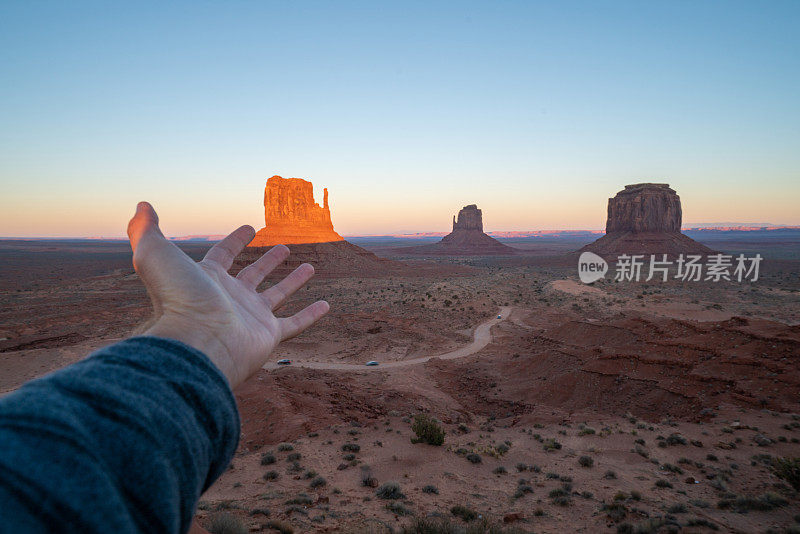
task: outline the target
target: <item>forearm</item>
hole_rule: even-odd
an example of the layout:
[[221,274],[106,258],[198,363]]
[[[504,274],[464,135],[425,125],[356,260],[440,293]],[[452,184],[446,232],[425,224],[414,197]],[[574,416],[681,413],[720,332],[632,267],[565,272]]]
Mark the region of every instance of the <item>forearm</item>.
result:
[[41,529],[65,532],[185,532],[189,527],[198,497],[224,470],[238,445],[239,423],[234,399],[227,382],[218,369],[200,351],[171,340],[148,337],[134,338],[101,350],[85,360],[26,385],[0,400],[0,481],[0,532]]

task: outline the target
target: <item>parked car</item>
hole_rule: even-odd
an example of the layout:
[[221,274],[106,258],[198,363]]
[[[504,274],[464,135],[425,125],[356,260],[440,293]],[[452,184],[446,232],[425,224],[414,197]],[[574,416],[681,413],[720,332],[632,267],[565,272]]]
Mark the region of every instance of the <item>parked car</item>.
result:
[[282,360],[278,360],[277,363],[279,365],[287,365],[291,364],[291,360],[287,359],[280,359]]
[[369,361],[364,365],[369,366],[375,366],[379,365],[379,362],[375,361]]
[[503,317],[501,315],[497,315],[497,319],[501,319]]

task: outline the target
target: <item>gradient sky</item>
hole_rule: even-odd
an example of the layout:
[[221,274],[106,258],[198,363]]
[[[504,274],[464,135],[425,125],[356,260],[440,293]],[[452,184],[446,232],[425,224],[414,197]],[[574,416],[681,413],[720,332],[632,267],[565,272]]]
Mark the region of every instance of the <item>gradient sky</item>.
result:
[[276,174],[313,180],[320,203],[322,187],[329,187],[334,225],[343,235],[448,230],[452,216],[464,204],[478,203],[488,230],[604,228],[607,198],[630,182],[669,182],[682,197],[685,223],[722,221],[800,223],[800,1],[529,2],[152,2],[50,2],[5,0],[0,9],[0,236],[121,236],[137,200],[150,200],[159,211],[166,234],[223,234],[242,223],[263,227],[262,195],[266,177]]

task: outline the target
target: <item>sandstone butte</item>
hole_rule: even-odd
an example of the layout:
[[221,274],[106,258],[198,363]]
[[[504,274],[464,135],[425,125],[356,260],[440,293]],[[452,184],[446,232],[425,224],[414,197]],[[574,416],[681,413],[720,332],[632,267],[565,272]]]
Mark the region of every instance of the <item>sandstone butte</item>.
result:
[[605,235],[582,249],[608,255],[631,254],[665,254],[672,256],[679,254],[712,254],[712,250],[681,233],[682,217],[682,210],[680,198],[668,184],[656,183],[640,183],[627,186],[608,201],[608,212]]
[[273,176],[267,180],[264,193],[265,227],[258,231],[248,247],[267,247],[279,244],[297,244],[320,243],[343,241],[342,237],[334,231],[328,200],[328,189],[324,189],[322,207],[314,201],[313,184],[309,181],[298,178],[283,178],[279,176]]
[[441,241],[437,243],[412,247],[404,247],[396,250],[403,253],[414,254],[447,255],[508,255],[517,252],[514,248],[505,245],[483,232],[482,212],[477,205],[473,204],[464,207],[460,210],[457,217],[453,216],[453,228],[451,233],[443,237]]

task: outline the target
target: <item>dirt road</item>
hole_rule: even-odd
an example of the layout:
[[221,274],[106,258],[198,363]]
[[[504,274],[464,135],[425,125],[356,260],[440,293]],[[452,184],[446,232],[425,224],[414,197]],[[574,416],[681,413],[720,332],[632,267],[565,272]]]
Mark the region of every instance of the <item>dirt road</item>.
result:
[[[477,326],[473,334],[473,341],[468,345],[446,353],[421,357],[407,360],[382,363],[377,366],[366,366],[362,364],[354,364],[319,362],[311,362],[293,361],[291,366],[314,369],[331,370],[361,371],[368,370],[378,371],[384,369],[402,367],[424,363],[433,358],[448,359],[462,358],[474,354],[488,345],[492,341],[491,327],[509,317],[512,307],[505,306],[500,308],[499,317],[494,317]],[[262,367],[267,370],[277,369],[283,367],[274,362],[270,362]],[[364,364],[372,358],[365,357]]]

